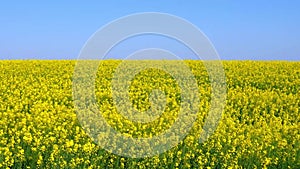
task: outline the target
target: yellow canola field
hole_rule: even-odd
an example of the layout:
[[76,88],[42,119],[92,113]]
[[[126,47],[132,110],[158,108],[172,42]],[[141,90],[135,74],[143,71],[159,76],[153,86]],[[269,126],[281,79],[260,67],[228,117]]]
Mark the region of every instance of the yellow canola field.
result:
[[[205,119],[210,107],[211,89],[210,80],[202,61],[184,61],[190,68],[197,82],[200,99],[197,119],[187,136],[177,145],[164,153],[152,157],[138,158],[122,157],[109,152],[94,143],[82,128],[77,118],[72,95],[72,86],[73,74],[76,61],[0,61],[0,168],[146,168],[300,168],[300,62],[274,61],[223,61],[226,78],[227,96],[226,105],[220,122],[215,132],[204,143],[200,143],[199,139]],[[111,82],[114,71],[121,61],[113,60],[107,60],[102,63],[99,68],[95,85],[97,102],[101,114],[114,129],[127,136],[137,138],[151,138],[170,128],[175,121],[180,107],[180,88],[171,75],[164,71],[153,69],[146,69],[135,76],[131,83],[129,93],[132,106],[139,111],[144,111],[150,108],[149,95],[153,89],[160,88],[166,95],[166,105],[164,113],[157,119],[150,123],[141,123],[133,122],[123,117],[114,106],[111,89]],[[173,64],[174,61],[165,61],[166,64]],[[176,70],[176,65],[171,68]]]

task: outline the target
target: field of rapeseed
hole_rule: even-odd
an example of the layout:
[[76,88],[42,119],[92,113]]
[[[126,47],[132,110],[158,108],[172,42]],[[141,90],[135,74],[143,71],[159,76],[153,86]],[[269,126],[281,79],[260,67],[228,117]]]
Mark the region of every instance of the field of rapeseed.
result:
[[[226,105],[220,122],[215,132],[210,136],[206,142],[200,143],[199,139],[204,122],[210,107],[211,89],[210,81],[204,65],[199,61],[185,61],[194,75],[197,82],[200,98],[197,119],[189,133],[178,145],[163,153],[152,157],[142,158],[133,158],[118,156],[105,150],[96,144],[92,140],[82,128],[77,118],[72,95],[72,84],[75,61],[0,61],[0,168],[143,168],[300,168],[300,62],[293,62],[275,61],[271,62],[255,61],[224,61],[223,64],[226,76],[227,98]],[[150,108],[149,95],[152,89],[160,88],[166,95],[166,105],[164,113],[157,119],[150,123],[137,123],[124,118],[115,107],[112,99],[111,82],[114,71],[120,62],[111,60],[103,62],[99,68],[95,85],[97,102],[101,113],[109,125],[121,133],[130,137],[152,137],[171,127],[178,115],[180,100],[180,88],[172,76],[163,71],[154,69],[147,69],[139,73],[131,82],[129,90],[130,100],[134,108],[139,111],[144,111]],[[166,60],[166,64],[173,63]]]

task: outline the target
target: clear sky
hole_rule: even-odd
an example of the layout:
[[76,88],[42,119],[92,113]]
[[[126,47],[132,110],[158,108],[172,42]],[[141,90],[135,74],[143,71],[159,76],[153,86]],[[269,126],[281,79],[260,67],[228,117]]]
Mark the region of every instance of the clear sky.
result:
[[300,1],[296,0],[267,1],[257,0],[231,0],[209,0],[205,1],[195,0],[186,1],[182,0],[135,0],[85,1],[60,1],[56,0],[46,1],[15,1],[2,1],[0,5],[0,59],[76,59],[82,47],[90,36],[97,30],[109,22],[123,16],[139,12],[160,12],[172,14],[183,18],[191,22],[204,32],[214,45],[222,59],[271,60],[300,60]]

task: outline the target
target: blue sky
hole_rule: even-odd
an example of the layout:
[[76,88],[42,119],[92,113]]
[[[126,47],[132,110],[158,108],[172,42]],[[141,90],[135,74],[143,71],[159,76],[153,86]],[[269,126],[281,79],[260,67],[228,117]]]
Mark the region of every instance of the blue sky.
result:
[[160,12],[167,13],[181,17],[191,22],[204,32],[214,45],[222,59],[255,60],[299,60],[300,56],[300,1],[295,0],[285,1],[263,1],[255,0],[251,1],[229,0],[210,1],[156,0],[134,0],[88,1],[32,1],[2,1],[0,7],[0,59],[76,59],[81,49],[90,36],[101,27],[115,19],[127,15],[139,12]]

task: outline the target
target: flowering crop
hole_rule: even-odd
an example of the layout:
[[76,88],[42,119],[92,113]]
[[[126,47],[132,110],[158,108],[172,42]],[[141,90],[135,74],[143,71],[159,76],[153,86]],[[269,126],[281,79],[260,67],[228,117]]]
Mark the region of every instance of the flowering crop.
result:
[[[226,106],[217,129],[204,143],[200,143],[199,139],[210,105],[211,84],[204,65],[201,61],[184,61],[190,68],[196,79],[200,96],[199,109],[197,119],[188,135],[177,145],[164,153],[149,158],[132,158],[119,156],[106,151],[98,145],[86,134],[90,131],[83,130],[77,118],[72,92],[72,84],[75,61],[0,61],[0,168],[300,168],[300,116],[299,112],[300,102],[300,63],[279,61],[268,62],[258,61],[223,61],[226,76],[227,96]],[[139,138],[152,137],[158,135],[172,126],[178,116],[181,89],[174,78],[165,71],[153,69],[146,69],[135,76],[130,85],[129,92],[131,104],[137,111],[145,111],[152,106],[149,100],[149,96],[152,90],[158,88],[166,94],[166,105],[164,113],[158,118],[150,123],[139,123],[133,122],[119,114],[112,99],[111,82],[114,71],[120,62],[115,60],[102,61],[98,71],[95,85],[97,102],[100,112],[110,126],[119,132],[129,137]],[[165,61],[166,65],[176,70],[172,65],[175,61]]]

